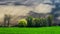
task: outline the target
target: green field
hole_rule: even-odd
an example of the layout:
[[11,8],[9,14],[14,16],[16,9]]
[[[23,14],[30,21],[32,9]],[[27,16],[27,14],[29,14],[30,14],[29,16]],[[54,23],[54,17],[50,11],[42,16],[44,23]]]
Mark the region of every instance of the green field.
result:
[[7,28],[3,27],[0,28],[0,34],[60,34],[60,27],[56,27],[58,26],[54,27],[45,27],[33,28],[24,28],[12,27]]

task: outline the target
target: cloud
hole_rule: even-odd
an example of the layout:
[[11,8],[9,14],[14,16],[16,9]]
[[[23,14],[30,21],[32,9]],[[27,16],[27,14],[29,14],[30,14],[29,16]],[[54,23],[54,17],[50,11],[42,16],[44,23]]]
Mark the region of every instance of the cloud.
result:
[[[48,5],[48,4],[43,4],[43,0],[18,0],[19,1],[23,4],[24,4],[24,5],[20,5],[20,6],[0,6],[0,20],[3,20],[4,17],[4,14],[10,14],[14,16],[14,15],[17,17],[20,15],[20,16],[22,15],[24,16],[27,15],[29,13],[29,11],[31,11],[31,10],[38,13],[50,13],[51,12],[51,10],[53,7],[52,5]],[[29,6],[31,5],[35,7],[29,7],[27,6],[28,4]],[[26,5],[25,7],[24,5]],[[12,1],[12,0],[9,1]],[[16,1],[17,1],[17,0]],[[46,1],[46,0],[45,0]],[[36,5],[36,6],[35,6]]]
[[36,11],[34,12],[41,13],[50,13],[53,7],[53,6],[46,4],[38,4],[40,5],[36,6],[34,10]]
[[17,2],[23,4],[27,6],[32,6],[37,5],[43,2],[45,0],[1,0],[7,3],[8,2],[12,2],[13,3]]
[[60,3],[60,0],[0,0],[0,1],[4,1],[5,3],[12,2],[13,3],[17,3],[17,2],[21,4],[21,5],[30,6],[35,6],[40,4],[41,3],[53,3],[50,1],[55,1],[55,3]]

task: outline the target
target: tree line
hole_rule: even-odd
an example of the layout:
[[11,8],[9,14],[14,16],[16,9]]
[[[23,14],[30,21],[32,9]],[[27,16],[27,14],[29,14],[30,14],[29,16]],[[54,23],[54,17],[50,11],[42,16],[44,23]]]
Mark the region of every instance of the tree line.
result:
[[[54,16],[52,15],[48,15],[50,16],[43,18],[45,17],[40,18],[42,17],[37,18],[31,17],[33,16],[28,16],[27,18],[23,19],[21,19],[17,21],[18,25],[14,25],[14,27],[44,27],[51,26],[55,26],[56,24],[54,22]],[[11,15],[7,16],[9,15],[5,15],[4,20],[4,27],[8,26],[8,28],[10,23],[11,17]],[[6,24],[7,22],[7,26]]]
[[43,27],[50,26],[54,26],[55,25],[53,19],[54,21],[54,17],[51,15],[47,16],[49,17],[43,18],[35,18],[31,16],[29,16],[25,19],[21,19],[18,23],[20,23],[18,25],[22,27],[25,27],[23,26],[28,27]]

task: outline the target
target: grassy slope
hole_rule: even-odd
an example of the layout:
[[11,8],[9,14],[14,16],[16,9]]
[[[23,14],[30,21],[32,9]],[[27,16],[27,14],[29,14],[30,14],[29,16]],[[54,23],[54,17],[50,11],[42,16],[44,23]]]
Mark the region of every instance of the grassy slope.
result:
[[36,28],[14,28],[10,27],[12,28],[0,28],[0,34],[59,34],[60,32],[60,27],[48,27]]

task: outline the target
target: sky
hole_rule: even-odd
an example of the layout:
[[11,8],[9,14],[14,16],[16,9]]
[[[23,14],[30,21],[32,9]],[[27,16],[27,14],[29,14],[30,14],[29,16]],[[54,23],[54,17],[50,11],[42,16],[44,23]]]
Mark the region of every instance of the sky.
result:
[[[23,14],[24,14],[24,15],[30,11],[33,11],[37,13],[50,13],[52,9],[53,7],[54,9],[54,6],[47,4],[42,4],[45,3],[52,3],[51,0],[0,0],[0,3],[5,3],[10,2],[15,3],[13,2],[18,2],[25,5],[21,6],[23,5],[19,6],[0,6],[0,11],[3,11],[1,12],[0,13],[1,18],[0,16],[1,19],[4,15],[6,13],[9,13],[7,14],[11,13],[12,15],[19,14],[17,15]],[[56,2],[54,3],[59,3],[60,1],[60,0],[53,0]],[[27,7],[29,6],[34,6],[32,7]],[[12,10],[12,14],[11,12]],[[20,12],[21,10],[21,14]],[[8,12],[6,12],[6,11],[7,11]],[[17,11],[18,11],[18,12],[17,13]],[[3,13],[4,11],[4,14]],[[2,16],[1,17],[1,15],[2,15]]]
[[[50,12],[52,7],[53,9],[53,6],[46,4],[42,4],[45,3],[53,3],[52,1],[54,1],[54,3],[58,3],[60,3],[60,0],[0,0],[0,4],[1,2],[4,3],[13,2],[11,3],[17,2],[22,4],[26,6],[31,6],[29,7],[38,8],[35,10],[40,11],[48,11],[50,9],[46,10],[48,8],[46,7],[51,7],[50,10]],[[41,9],[42,7],[43,9],[44,10]],[[40,9],[42,10],[39,10]]]
[[[5,3],[9,2],[13,2],[11,3],[18,2],[26,6],[28,6],[32,7],[34,11],[40,11],[42,13],[45,11],[50,12],[53,7],[53,6],[46,4],[42,4],[45,3],[53,3],[51,1],[53,0],[0,0],[0,2],[7,2]],[[54,0],[55,2],[59,2],[60,0]],[[49,8],[48,10],[46,9]],[[35,8],[35,9],[34,10],[34,8]]]
[[[10,2],[15,3],[13,2],[18,2],[18,3],[30,6],[31,5],[37,5],[41,3],[53,3],[50,1],[54,1],[52,0],[0,0],[0,2],[4,2],[2,3],[6,2],[4,3]],[[54,0],[56,4],[57,3],[60,3],[60,0]]]
[[[11,3],[17,2],[23,4],[23,5],[32,7],[35,11],[39,11],[43,13],[45,11],[46,11],[48,12],[49,10],[50,12],[52,8],[56,6],[52,6],[47,4],[42,4],[45,3],[53,3],[52,1],[54,1],[54,3],[58,3],[60,3],[60,0],[0,0],[0,4],[2,1],[2,3],[13,2]],[[49,9],[47,10],[47,7],[49,7]],[[42,9],[43,7],[43,11]],[[37,9],[34,9],[35,8]]]

